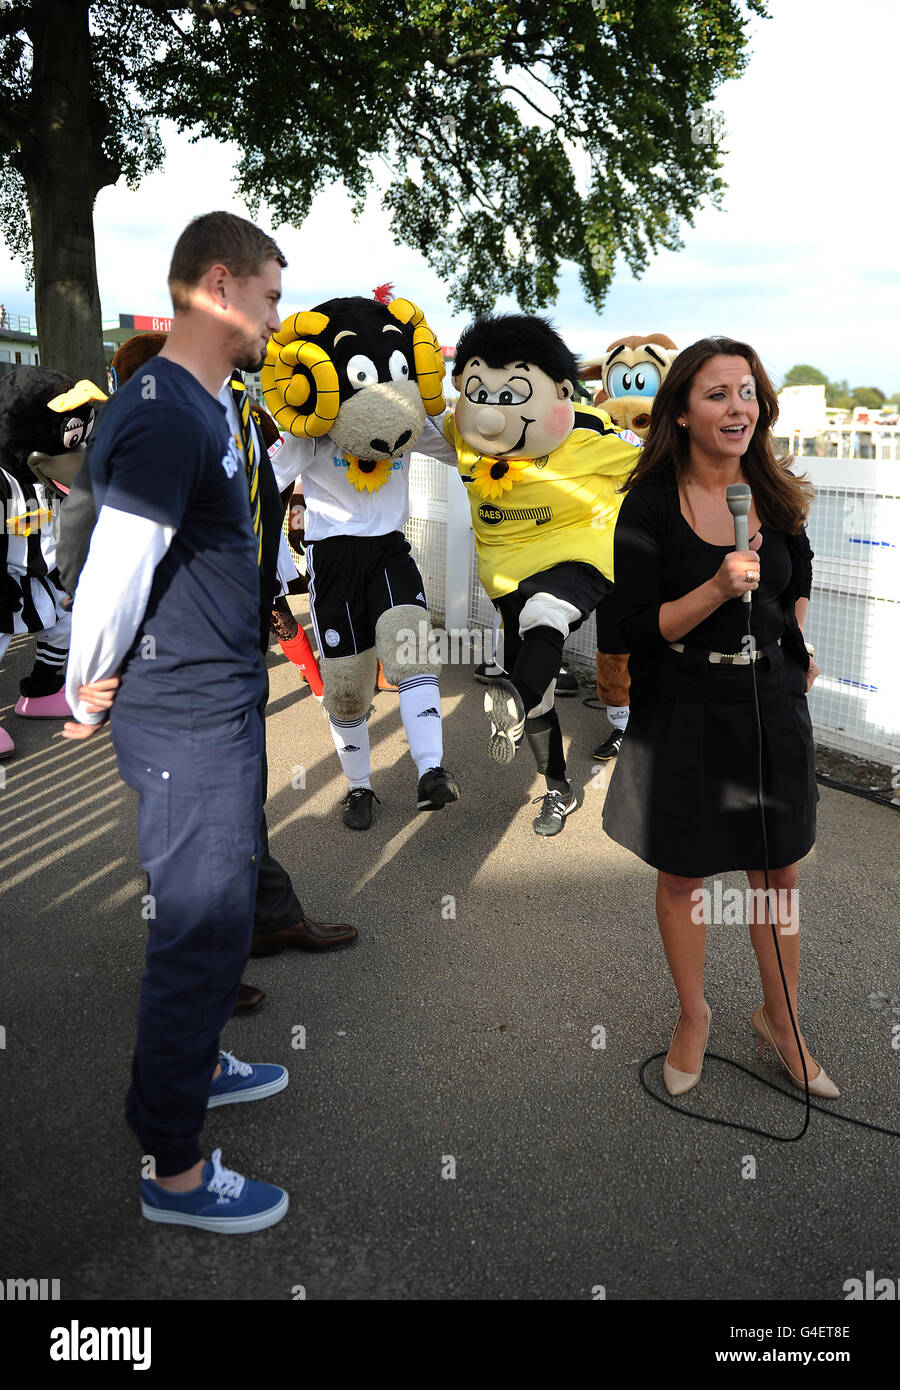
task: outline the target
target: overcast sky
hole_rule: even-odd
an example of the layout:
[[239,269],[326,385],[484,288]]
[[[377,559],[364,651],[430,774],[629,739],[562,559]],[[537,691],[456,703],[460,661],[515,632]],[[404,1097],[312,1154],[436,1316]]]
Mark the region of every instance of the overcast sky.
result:
[[[723,87],[714,105],[726,123],[724,177],[728,185],[722,212],[704,208],[683,232],[684,251],[659,254],[639,281],[620,263],[602,316],[585,304],[575,269],[566,266],[552,315],[578,355],[599,351],[620,334],[662,331],[682,346],[711,331],[749,340],[777,379],[795,362],[811,362],[835,379],[848,378],[851,386],[878,385],[889,394],[900,388],[900,268],[897,223],[900,159],[895,152],[900,71],[900,2],[889,0],[771,0],[772,20],[753,22],[750,63],[742,78]],[[131,193],[123,184],[101,191],[95,209],[98,272],[105,320],[123,313],[168,314],[166,276],[172,245],[189,217],[220,206],[248,215],[232,188],[233,149],[205,141],[192,144],[169,127],[164,130],[168,154],[165,168]],[[369,294],[378,282],[393,281],[397,292],[420,303],[442,343],[453,343],[467,319],[448,308],[445,288],[418,254],[395,245],[374,193],[361,221],[353,223],[345,195],[336,187],[321,194],[303,227],[273,229],[290,264],[284,274],[284,313],[306,308],[335,294]],[[0,248],[0,299],[12,313],[34,314],[22,268]]]

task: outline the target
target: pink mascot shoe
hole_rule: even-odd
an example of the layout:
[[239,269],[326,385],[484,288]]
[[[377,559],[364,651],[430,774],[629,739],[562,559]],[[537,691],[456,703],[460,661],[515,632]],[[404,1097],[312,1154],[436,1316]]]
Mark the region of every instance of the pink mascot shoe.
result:
[[21,696],[15,707],[16,715],[28,718],[57,718],[72,719],[72,712],[67,702],[64,687],[55,693],[43,696]]
[[15,751],[15,743],[2,726],[0,726],[0,759],[10,756]]

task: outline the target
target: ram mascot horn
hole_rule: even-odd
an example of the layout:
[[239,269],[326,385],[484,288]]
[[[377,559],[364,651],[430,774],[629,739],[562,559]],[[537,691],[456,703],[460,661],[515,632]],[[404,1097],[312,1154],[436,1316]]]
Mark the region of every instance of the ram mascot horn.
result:
[[422,310],[410,301],[399,297],[386,304],[361,297],[331,299],[313,309],[288,316],[270,342],[261,378],[265,401],[280,430],[302,438],[314,438],[330,434],[356,457],[391,457],[411,447],[425,425],[425,415],[439,415],[446,407],[441,384],[446,370],[436,337],[427,324]]
[[413,326],[414,363],[419,390],[428,416],[440,415],[447,408],[442,388],[442,382],[446,372],[446,366],[441,355],[437,338],[426,322],[423,311],[408,299],[396,298],[387,306],[388,310],[401,324]]
[[[316,311],[294,313],[285,319],[280,330],[271,338],[261,374],[261,384],[267,406],[281,429],[299,437],[314,437],[326,434],[336,419],[340,404],[340,396],[337,373],[327,351],[312,341],[328,327],[329,317]],[[311,395],[313,399],[311,408],[304,410]]]

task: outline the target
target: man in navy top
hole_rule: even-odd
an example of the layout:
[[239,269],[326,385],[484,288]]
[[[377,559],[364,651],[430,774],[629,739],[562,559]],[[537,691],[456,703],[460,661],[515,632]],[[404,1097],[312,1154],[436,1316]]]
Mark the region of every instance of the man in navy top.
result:
[[126,1118],[153,1164],[141,1181],[142,1213],[152,1220],[223,1232],[255,1231],[282,1219],[289,1197],[278,1187],[244,1178],[222,1166],[220,1149],[205,1163],[198,1141],[208,1107],[264,1098],[287,1086],[287,1071],[279,1065],[243,1063],[219,1048],[219,1033],[233,1011],[241,974],[249,956],[260,851],[262,720],[266,675],[259,643],[260,575],[245,463],[216,396],[232,368],[255,368],[277,328],[283,257],[273,240],[251,223],[227,213],[212,213],[192,221],[175,246],[169,278],[175,317],[163,350],[130,380],[109,407],[91,459],[93,491],[100,511],[75,596],[67,689],[76,720],[63,731],[71,738],[87,737],[112,704],[110,723],[120,774],[139,793],[138,840],[152,907]]

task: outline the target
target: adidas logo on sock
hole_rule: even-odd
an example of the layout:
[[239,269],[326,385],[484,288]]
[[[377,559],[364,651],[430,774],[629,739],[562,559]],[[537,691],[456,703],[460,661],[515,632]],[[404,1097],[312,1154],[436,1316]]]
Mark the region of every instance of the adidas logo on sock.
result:
[[344,744],[344,752],[347,753],[359,751],[359,746],[355,745],[348,745]]
[[440,717],[439,711],[435,707],[431,707],[422,711],[421,711],[417,717],[419,718],[429,716]]

